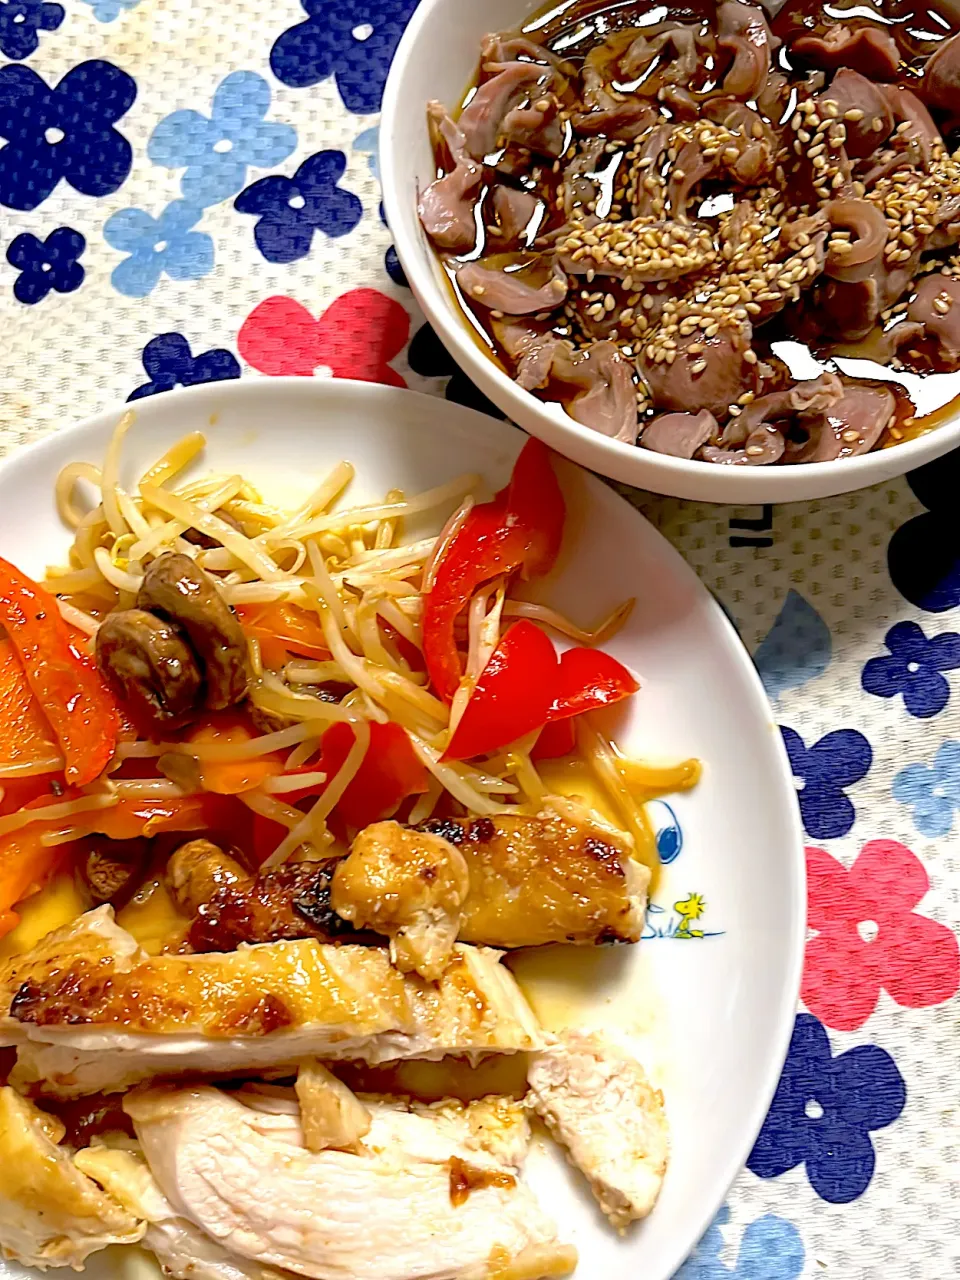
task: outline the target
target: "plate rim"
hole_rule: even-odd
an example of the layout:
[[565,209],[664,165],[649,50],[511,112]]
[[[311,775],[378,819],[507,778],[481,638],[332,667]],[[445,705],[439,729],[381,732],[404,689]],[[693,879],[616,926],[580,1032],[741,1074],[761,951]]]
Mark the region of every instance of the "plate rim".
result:
[[[587,488],[625,506],[659,543],[672,572],[685,580],[721,624],[733,660],[740,666],[757,714],[770,723],[769,743],[778,780],[778,821],[784,821],[784,837],[776,856],[787,858],[787,881],[793,901],[789,935],[785,941],[786,976],[776,1014],[775,1032],[770,1038],[771,1057],[764,1073],[763,1088],[755,1090],[748,1120],[711,1180],[715,1188],[708,1211],[690,1224],[691,1237],[668,1256],[671,1277],[696,1248],[746,1164],[777,1089],[791,1039],[798,1005],[806,939],[807,893],[805,839],[793,784],[793,773],[773,709],[753,659],[729,615],[678,550],[643,513],[600,476],[581,466]],[[207,402],[241,399],[254,388],[261,394],[296,392],[323,402],[331,391],[348,399],[381,401],[385,417],[392,401],[415,399],[435,411],[439,402],[449,418],[516,441],[528,435],[518,427],[469,407],[414,390],[356,379],[285,377],[226,380],[173,389],[172,394],[202,415]],[[122,401],[16,448],[0,459],[0,502],[4,487],[35,458],[60,454],[64,463],[69,462],[69,441],[87,432],[104,429],[130,409],[137,414],[154,412],[148,403]],[[636,1237],[635,1249],[641,1248],[641,1237]],[[323,429],[320,417],[315,429]],[[143,397],[150,403],[158,397]]]

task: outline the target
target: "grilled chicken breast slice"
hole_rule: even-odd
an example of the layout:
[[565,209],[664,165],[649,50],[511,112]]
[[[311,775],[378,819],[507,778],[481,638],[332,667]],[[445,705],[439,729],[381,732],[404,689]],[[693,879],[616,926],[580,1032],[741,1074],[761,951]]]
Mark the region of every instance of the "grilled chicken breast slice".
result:
[[232,1253],[222,1244],[176,1213],[156,1182],[141,1153],[97,1147],[80,1151],[75,1158],[77,1165],[133,1214],[145,1221],[145,1233],[141,1244],[155,1255],[165,1274],[177,1280],[292,1280],[292,1273],[262,1266],[251,1260]]
[[0,1089],[0,1248],[4,1256],[41,1269],[65,1266],[81,1269],[87,1256],[112,1244],[138,1242],[144,1234],[144,1225],[81,1171],[68,1151],[59,1146],[64,1126],[7,1086]]
[[425,1115],[384,1104],[372,1107],[372,1124],[360,1153],[329,1150],[314,1154],[271,1132],[291,1118],[252,1111],[239,1100],[210,1087],[165,1087],[137,1091],[124,1099],[150,1169],[176,1214],[246,1259],[320,1280],[483,1280],[512,1274],[565,1275],[575,1266],[576,1252],[558,1243],[556,1231],[518,1175],[518,1170],[456,1140],[448,1128]]
[[530,1059],[528,1078],[532,1107],[567,1151],[570,1162],[584,1173],[604,1214],[621,1232],[632,1222],[648,1215],[658,1196],[668,1161],[669,1139],[661,1092],[652,1088],[639,1062],[602,1034],[571,1030]]
[[47,936],[34,950],[0,965],[0,1041],[19,1048],[12,1083],[22,1085],[43,1081],[46,1092],[63,1096],[116,1091],[158,1074],[206,1073],[211,1075],[290,1068],[306,1057],[358,1059],[374,1063],[410,1057],[433,1058],[519,1052],[539,1048],[543,1037],[533,1013],[496,951],[460,945],[436,984],[394,970],[384,948],[323,945],[311,939],[259,945],[227,953],[146,956],[114,920],[111,907],[103,906]]
[[414,971],[431,980],[439,976],[450,961],[461,925],[460,907],[470,888],[467,865],[460,851],[440,835],[408,829],[391,820],[370,825],[355,837],[349,856],[338,864],[331,885],[330,904],[338,914],[358,928],[369,928],[390,937],[391,960],[403,971]]
[[[586,944],[639,940],[643,927],[649,870],[634,858],[631,838],[574,801],[551,796],[538,814],[429,823],[426,831],[407,830],[395,822],[380,822],[360,833],[347,857],[336,867],[330,901],[336,911],[357,926],[384,932],[408,946],[411,934],[431,960],[441,959],[457,935],[461,941],[511,948],[560,942]],[[414,955],[414,962],[423,974],[427,971]]]

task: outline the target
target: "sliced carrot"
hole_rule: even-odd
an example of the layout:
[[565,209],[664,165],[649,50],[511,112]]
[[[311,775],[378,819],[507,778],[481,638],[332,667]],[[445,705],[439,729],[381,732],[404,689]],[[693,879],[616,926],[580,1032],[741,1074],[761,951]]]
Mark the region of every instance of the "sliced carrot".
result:
[[11,909],[19,902],[42,888],[61,864],[70,856],[71,846],[67,844],[46,848],[41,843],[41,835],[46,828],[39,826],[18,831],[0,839],[0,917],[14,916],[8,927],[13,928],[18,919]]
[[279,670],[294,656],[305,657],[317,660],[328,660],[330,656],[319,619],[314,612],[284,602],[274,604],[238,606],[236,611],[246,635],[258,639],[262,663],[268,670]]
[[[215,761],[201,761],[200,773],[203,790],[222,795],[235,795],[257,788],[267,778],[283,772],[283,760],[276,756],[267,756],[233,762]],[[247,742],[257,736],[251,723],[247,718],[235,712],[212,715],[205,723],[192,729],[185,740],[195,744],[227,744]]]
[[7,637],[0,639],[0,705],[4,709],[0,721],[0,779],[8,777],[25,777],[54,772],[63,769],[63,759],[57,739],[30,687],[14,646]]

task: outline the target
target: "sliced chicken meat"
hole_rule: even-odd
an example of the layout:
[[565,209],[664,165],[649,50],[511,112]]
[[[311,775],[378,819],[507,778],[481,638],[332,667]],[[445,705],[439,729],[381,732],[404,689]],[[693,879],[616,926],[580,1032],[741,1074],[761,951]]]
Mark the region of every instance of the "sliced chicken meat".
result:
[[74,1163],[146,1225],[142,1245],[154,1254],[165,1275],[178,1280],[291,1280],[292,1273],[268,1267],[232,1252],[223,1244],[177,1213],[159,1187],[140,1152],[97,1147],[78,1152]]
[[403,972],[414,971],[431,980],[438,978],[451,959],[460,927],[460,908],[470,888],[467,865],[462,854],[445,839],[431,833],[409,831],[396,822],[381,822],[366,828],[355,838],[349,856],[338,865],[332,884],[331,901],[334,910],[357,927],[367,927],[389,936],[391,961]]
[[590,944],[614,941],[637,941],[642,933],[649,870],[635,859],[629,838],[574,801],[552,796],[538,814],[458,821],[448,819],[426,824],[427,830],[409,831],[394,822],[380,823],[363,831],[334,875],[332,906],[352,921],[385,932],[400,929],[432,930],[432,942],[438,947],[453,938],[505,947],[536,946],[554,942]]
[[64,1135],[63,1125],[7,1086],[0,1089],[0,1249],[5,1257],[39,1268],[69,1266],[81,1271],[87,1256],[110,1245],[138,1243],[144,1233],[143,1224],[83,1172],[60,1143]]
[[518,1169],[456,1139],[446,1125],[433,1123],[426,1114],[377,1105],[362,1153],[327,1151],[314,1153],[270,1132],[264,1117],[221,1091],[203,1087],[162,1087],[132,1094],[125,1100],[152,1174],[176,1213],[241,1257],[321,1280],[473,1280],[522,1274],[545,1277],[569,1274],[576,1262],[575,1250],[558,1243],[557,1232],[519,1176]]
[[148,956],[114,921],[111,907],[105,905],[47,936],[36,948],[0,967],[0,1040],[19,1048],[12,1082],[26,1084],[42,1080],[47,1091],[64,1097],[121,1090],[152,1075],[197,1072],[220,1075],[293,1066],[305,1057],[356,1058],[373,1063],[409,1057],[436,1058],[451,1054],[475,1057],[491,1052],[512,1053],[538,1048],[542,1035],[532,1011],[495,950],[460,945],[436,984],[393,969],[385,948],[324,945],[311,939],[259,945],[227,953]]
[[533,1056],[529,1070],[530,1098],[533,1108],[568,1152],[569,1160],[586,1176],[603,1212],[619,1230],[648,1215],[656,1202],[666,1169],[669,1144],[662,1094],[651,1086],[639,1062],[601,1034],[571,1030],[550,1047]]
[[359,1150],[362,1138],[370,1131],[371,1120],[369,1111],[350,1089],[325,1067],[313,1058],[300,1063],[295,1087],[303,1133],[303,1145],[313,1152],[331,1148],[341,1150]]

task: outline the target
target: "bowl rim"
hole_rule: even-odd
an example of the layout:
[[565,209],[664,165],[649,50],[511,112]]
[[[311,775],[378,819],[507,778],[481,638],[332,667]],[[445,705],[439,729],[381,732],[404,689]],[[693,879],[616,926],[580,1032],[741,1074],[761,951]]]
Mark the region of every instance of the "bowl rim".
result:
[[[559,404],[542,400],[520,387],[496,362],[485,355],[469,331],[468,322],[441,280],[437,256],[421,229],[414,207],[409,209],[403,178],[404,161],[396,137],[396,123],[401,113],[401,104],[417,93],[426,105],[424,91],[410,84],[406,69],[421,40],[426,40],[437,10],[457,6],[461,0],[421,0],[403,35],[392,62],[383,97],[380,133],[380,168],[384,209],[399,259],[415,297],[448,352],[476,385],[502,410],[570,459],[619,481],[665,495],[722,503],[757,504],[810,500],[844,494],[896,478],[950,451],[960,443],[960,394],[953,414],[922,436],[853,458],[817,463],[767,467],[727,467],[665,455],[606,437],[574,421]],[[716,497],[703,497],[705,490],[716,490]]]

